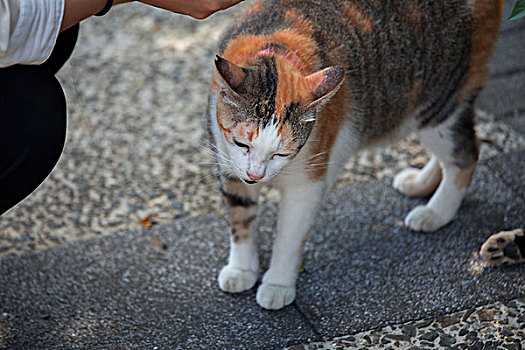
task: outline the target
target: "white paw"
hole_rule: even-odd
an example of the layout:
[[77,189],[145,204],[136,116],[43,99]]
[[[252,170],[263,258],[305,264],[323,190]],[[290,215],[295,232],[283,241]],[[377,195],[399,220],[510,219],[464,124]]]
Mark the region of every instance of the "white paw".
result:
[[416,231],[420,231],[429,232],[434,231],[438,229],[447,224],[450,220],[445,219],[439,215],[433,210],[425,205],[421,205],[416,207],[406,216],[405,221],[405,225]]
[[393,182],[393,188],[405,195],[411,196],[413,192],[415,182],[420,170],[415,168],[407,168],[395,175]]
[[233,267],[226,265],[220,272],[218,278],[219,285],[222,290],[227,292],[234,293],[238,293],[249,289],[253,287],[257,279],[257,272],[250,270],[244,270]]
[[290,304],[294,301],[296,293],[295,286],[285,286],[275,285],[264,283],[259,286],[256,297],[257,303],[262,307],[266,309],[272,309],[274,310],[282,308]]

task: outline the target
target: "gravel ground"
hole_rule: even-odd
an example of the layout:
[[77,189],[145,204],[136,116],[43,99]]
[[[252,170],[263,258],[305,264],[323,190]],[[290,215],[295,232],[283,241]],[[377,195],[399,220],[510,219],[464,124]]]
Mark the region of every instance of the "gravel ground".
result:
[[[203,127],[209,78],[211,73],[215,44],[220,34],[234,19],[235,14],[254,1],[249,2],[200,22],[136,4],[118,7],[103,19],[89,19],[82,24],[81,34],[72,60],[58,73],[68,99],[69,117],[68,140],[60,163],[44,184],[18,206],[0,218],[0,257],[48,248],[60,244],[139,228],[144,217],[156,213],[165,223],[183,217],[222,211],[222,205],[214,174],[213,160],[206,146],[206,135]],[[310,349],[369,348],[441,348],[449,346],[472,349],[521,349],[524,345],[525,301],[521,299],[505,304],[498,303],[431,320],[414,322],[336,339],[332,342],[311,344],[303,347]],[[429,157],[412,136],[390,147],[361,155],[347,164],[336,186],[391,177],[406,166],[422,166]],[[510,151],[525,149],[525,138],[484,111],[478,110],[478,135],[483,141],[481,157],[485,159]],[[270,189],[263,193],[264,200],[277,201],[280,194]]]
[[388,326],[380,330],[372,330],[359,333],[354,335],[337,338],[332,341],[293,346],[289,350],[307,349],[330,350],[350,348],[359,349],[408,349],[412,350],[421,349],[452,349],[487,350],[492,349],[521,350],[525,345],[525,298],[510,301],[506,305],[498,302],[493,304],[463,311],[440,317],[436,319],[421,320],[399,325]]
[[[28,198],[1,218],[0,257],[8,254],[48,248],[58,244],[139,228],[143,218],[149,215],[158,215],[162,221],[167,222],[183,217],[221,211],[222,204],[214,173],[213,159],[206,146],[206,134],[203,124],[215,46],[220,33],[233,21],[237,12],[248,6],[249,2],[201,22],[137,4],[115,8],[105,19],[89,19],[82,24],[80,37],[72,58],[59,73],[69,104],[68,140],[59,164],[48,179]],[[354,182],[390,178],[406,166],[423,166],[428,156],[413,136],[393,146],[360,155],[346,165],[337,186],[343,186]],[[525,139],[503,123],[494,122],[494,117],[478,110],[479,136],[488,141],[483,144],[482,158],[525,147]],[[274,201],[279,199],[278,191],[269,189],[263,193],[263,200]]]

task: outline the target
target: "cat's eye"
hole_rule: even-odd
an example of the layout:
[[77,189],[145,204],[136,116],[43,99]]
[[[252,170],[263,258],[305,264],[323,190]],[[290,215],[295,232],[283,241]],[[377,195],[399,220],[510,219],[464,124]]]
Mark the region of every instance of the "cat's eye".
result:
[[236,146],[243,148],[248,151],[249,151],[250,147],[247,145],[243,143],[236,141],[238,140],[233,140]]
[[272,155],[271,159],[274,159],[275,157],[286,158],[290,156],[292,154],[282,153],[276,153]]

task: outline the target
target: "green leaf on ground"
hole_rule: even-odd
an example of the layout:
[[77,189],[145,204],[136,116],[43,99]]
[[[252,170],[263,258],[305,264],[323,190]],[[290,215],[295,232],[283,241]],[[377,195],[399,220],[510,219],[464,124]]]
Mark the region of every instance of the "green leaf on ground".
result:
[[508,20],[514,20],[525,16],[525,0],[516,0],[516,2],[512,12]]

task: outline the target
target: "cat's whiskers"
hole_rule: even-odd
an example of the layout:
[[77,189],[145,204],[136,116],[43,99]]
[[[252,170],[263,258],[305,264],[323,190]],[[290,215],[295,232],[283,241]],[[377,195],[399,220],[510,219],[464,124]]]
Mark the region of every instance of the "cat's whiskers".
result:
[[232,161],[230,156],[216,146],[210,143],[210,146],[216,148],[214,149],[208,148],[204,148],[204,146],[200,145],[198,146],[200,147],[208,154],[216,158],[216,163],[219,165],[227,165],[225,166],[232,164]]

